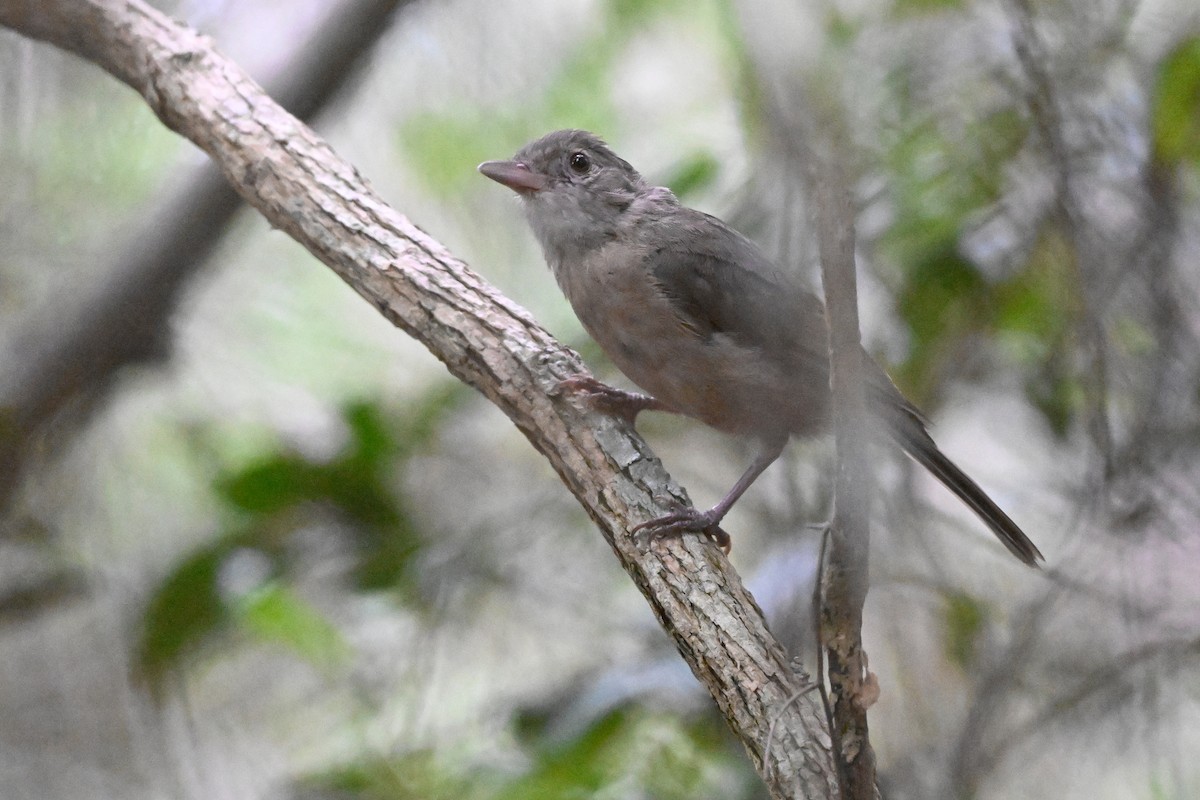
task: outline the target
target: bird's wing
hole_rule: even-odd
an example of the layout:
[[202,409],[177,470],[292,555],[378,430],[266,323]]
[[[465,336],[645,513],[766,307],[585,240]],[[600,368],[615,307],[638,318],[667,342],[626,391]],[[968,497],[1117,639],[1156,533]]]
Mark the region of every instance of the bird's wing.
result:
[[[656,233],[645,266],[672,304],[682,324],[703,339],[723,334],[744,347],[761,350],[786,371],[805,380],[828,381],[828,340],[824,305],[816,295],[800,286],[795,278],[780,271],[756,245],[715,217],[682,207],[667,230]],[[899,415],[923,425],[923,415],[904,398],[883,369],[864,351],[864,376],[869,404],[885,416]]]
[[807,368],[826,361],[826,338],[823,306],[818,298],[772,264],[757,246],[716,218],[682,207],[665,229],[653,232],[644,265],[666,297],[670,300],[682,324],[704,340],[720,334],[745,347],[760,349],[789,361],[801,360]]

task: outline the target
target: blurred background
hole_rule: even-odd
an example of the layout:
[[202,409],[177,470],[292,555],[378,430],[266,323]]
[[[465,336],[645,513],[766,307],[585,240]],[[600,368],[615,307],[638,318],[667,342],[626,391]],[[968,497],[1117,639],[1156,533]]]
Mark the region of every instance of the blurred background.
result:
[[[870,718],[883,789],[889,798],[1194,798],[1200,790],[1200,311],[1200,12],[1193,0],[458,0],[394,3],[359,0],[189,0],[154,4],[199,29],[314,126],[394,205],[582,353],[602,377],[625,385],[581,331],[544,265],[512,195],[473,169],[561,126],[594,129],[651,181],[726,219],[820,286],[792,142],[813,119],[837,132],[855,189],[864,341],[930,418],[938,441],[1028,532],[1048,557],[1042,573],[1023,568],[945,491],[893,454],[880,452],[865,644],[883,693]],[[0,29],[0,796],[7,798],[268,798],[282,800],[429,798],[760,798],[766,795],[740,749],[583,512],[514,427],[287,237],[230,198],[197,149],[160,126],[141,98],[93,66]],[[796,442],[732,512],[733,560],[791,650],[812,667],[811,598],[820,522],[829,514],[831,443]],[[700,506],[714,503],[749,461],[749,446],[686,421],[648,414],[639,429]]]

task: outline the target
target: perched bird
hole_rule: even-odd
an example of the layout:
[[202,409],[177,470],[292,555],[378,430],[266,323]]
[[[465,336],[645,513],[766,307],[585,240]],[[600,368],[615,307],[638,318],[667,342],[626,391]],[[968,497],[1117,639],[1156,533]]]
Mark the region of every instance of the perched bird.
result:
[[[724,432],[757,438],[762,447],[750,466],[724,498],[706,512],[687,507],[638,527],[659,535],[691,531],[705,533],[727,550],[730,540],[719,524],[734,503],[781,452],[791,436],[811,436],[828,427],[830,418],[829,357],[823,303],[765,256],[755,244],[717,218],[682,205],[668,188],[652,186],[598,137],[585,131],[562,129],[526,145],[509,161],[487,161],[477,168],[484,175],[516,191],[553,274],[586,330],[625,375],[649,394],[626,393],[584,376],[566,381],[567,388],[586,394],[593,404],[633,420],[641,410],[652,409],[688,415]],[[893,441],[968,505],[1019,560],[1033,566],[1041,552],[987,494],[936,447],[918,410],[906,400],[881,368],[865,356],[867,406]]]

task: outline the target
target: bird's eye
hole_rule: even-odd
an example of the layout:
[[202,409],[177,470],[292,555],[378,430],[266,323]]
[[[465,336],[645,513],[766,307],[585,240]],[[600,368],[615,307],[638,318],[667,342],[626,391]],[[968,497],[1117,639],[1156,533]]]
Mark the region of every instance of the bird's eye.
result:
[[586,153],[581,151],[573,153],[570,157],[569,164],[572,170],[579,174],[584,174],[590,169],[592,164],[591,160]]

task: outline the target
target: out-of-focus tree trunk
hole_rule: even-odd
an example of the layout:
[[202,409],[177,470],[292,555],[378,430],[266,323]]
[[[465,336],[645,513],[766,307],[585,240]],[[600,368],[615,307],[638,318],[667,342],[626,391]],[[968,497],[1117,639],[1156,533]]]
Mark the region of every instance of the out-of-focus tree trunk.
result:
[[[86,286],[63,298],[52,318],[35,318],[29,329],[17,333],[15,352],[0,361],[4,366],[0,376],[0,508],[4,507],[21,480],[31,452],[45,450],[36,446],[43,439],[52,445],[70,440],[61,429],[44,437],[49,422],[69,421],[68,430],[75,430],[106,395],[121,367],[165,358],[169,349],[169,322],[188,279],[205,263],[243,202],[215,166],[207,163],[166,196],[148,205],[154,211],[124,242],[113,242],[111,263],[91,270],[103,283]],[[299,44],[266,91],[299,119],[310,120],[321,111],[356,72],[356,68],[385,30],[392,14],[409,0],[349,0],[337,4],[313,36]],[[27,10],[24,17],[34,24],[39,14],[48,19],[55,11],[48,7],[40,11]]]

